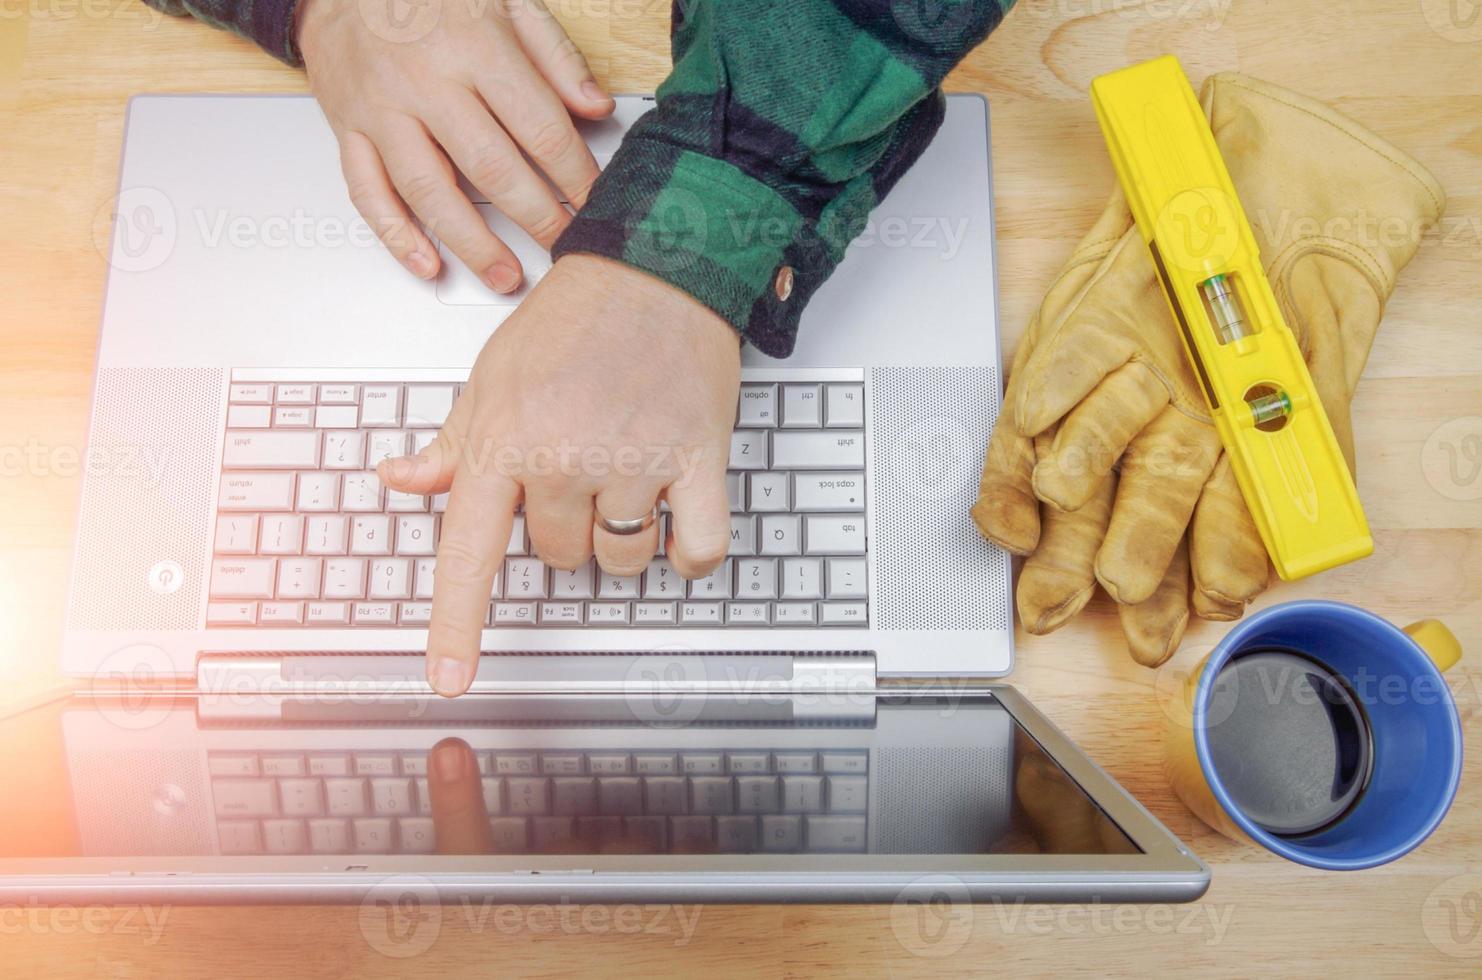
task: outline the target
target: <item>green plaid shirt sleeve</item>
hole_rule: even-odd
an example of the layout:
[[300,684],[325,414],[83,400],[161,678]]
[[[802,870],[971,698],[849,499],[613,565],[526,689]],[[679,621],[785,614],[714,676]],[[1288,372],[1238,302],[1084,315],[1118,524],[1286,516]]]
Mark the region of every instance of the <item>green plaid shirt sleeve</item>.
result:
[[625,262],[685,290],[726,319],[755,347],[771,356],[787,356],[794,347],[800,314],[813,293],[828,278],[878,202],[927,147],[945,115],[940,85],[949,70],[999,23],[1014,0],[675,0],[672,31],[673,71],[657,92],[656,106],[635,124],[593,189],[588,202],[557,242],[552,254],[594,253]]

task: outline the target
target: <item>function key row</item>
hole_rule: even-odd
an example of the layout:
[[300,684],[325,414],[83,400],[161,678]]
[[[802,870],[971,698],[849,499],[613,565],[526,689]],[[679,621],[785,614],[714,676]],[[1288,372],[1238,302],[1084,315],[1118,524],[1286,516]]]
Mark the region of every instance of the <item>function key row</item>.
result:
[[260,384],[233,384],[229,390],[228,429],[292,428],[438,428],[443,424],[459,392],[459,386],[451,384],[365,384],[264,383]]

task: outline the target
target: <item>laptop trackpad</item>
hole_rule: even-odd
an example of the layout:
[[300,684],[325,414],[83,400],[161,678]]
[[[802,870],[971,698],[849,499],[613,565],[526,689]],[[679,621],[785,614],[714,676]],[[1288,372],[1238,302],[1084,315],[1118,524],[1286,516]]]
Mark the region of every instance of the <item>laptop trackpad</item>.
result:
[[436,297],[444,304],[458,306],[514,306],[521,302],[533,286],[551,268],[550,254],[513,221],[489,203],[474,203],[475,207],[484,218],[491,230],[515,252],[524,270],[524,282],[517,291],[507,294],[497,293],[487,285],[439,240],[437,244],[442,265],[436,284]]

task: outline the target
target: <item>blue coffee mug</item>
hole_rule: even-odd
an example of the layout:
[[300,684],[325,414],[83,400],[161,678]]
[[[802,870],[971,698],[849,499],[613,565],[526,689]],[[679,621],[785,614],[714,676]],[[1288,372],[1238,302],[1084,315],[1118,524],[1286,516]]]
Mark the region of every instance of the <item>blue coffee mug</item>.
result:
[[[1305,600],[1273,606],[1251,615],[1231,630],[1188,679],[1181,692],[1190,710],[1182,716],[1170,711],[1165,770],[1177,794],[1206,823],[1232,839],[1249,841],[1298,863],[1326,870],[1357,870],[1392,862],[1421,844],[1442,821],[1457,792],[1464,750],[1459,717],[1449,688],[1440,673],[1460,660],[1460,646],[1454,635],[1437,620],[1423,620],[1402,630],[1363,609],[1333,601]],[[1342,680],[1367,717],[1371,756],[1367,784],[1351,807],[1331,824],[1306,835],[1277,835],[1262,828],[1237,804],[1212,757],[1210,732],[1222,713],[1240,708],[1217,702],[1215,681],[1230,662],[1241,654],[1274,649],[1302,654]]]

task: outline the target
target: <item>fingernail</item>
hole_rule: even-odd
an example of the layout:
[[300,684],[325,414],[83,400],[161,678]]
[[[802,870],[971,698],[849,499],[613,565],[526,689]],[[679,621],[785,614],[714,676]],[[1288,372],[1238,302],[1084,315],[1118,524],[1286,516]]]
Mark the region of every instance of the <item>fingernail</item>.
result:
[[389,457],[380,461],[376,467],[377,476],[383,482],[394,482],[409,477],[415,470],[419,464],[427,460],[426,453],[420,454]]
[[484,272],[484,279],[489,286],[500,293],[506,293],[511,292],[518,288],[522,279],[520,270],[505,263],[496,263]]
[[595,80],[589,79],[582,83],[581,90],[586,97],[595,101],[608,101],[612,98],[601,87]]
[[433,259],[425,252],[418,250],[409,254],[407,262],[410,269],[418,278],[427,279],[433,277],[436,271],[436,265]]
[[462,779],[465,767],[464,752],[461,746],[454,744],[445,744],[436,748],[434,755],[434,767],[439,780],[444,783],[456,783]]
[[436,692],[445,697],[455,697],[465,692],[471,684],[473,671],[472,665],[450,657],[440,657],[433,664],[429,675],[430,683]]

